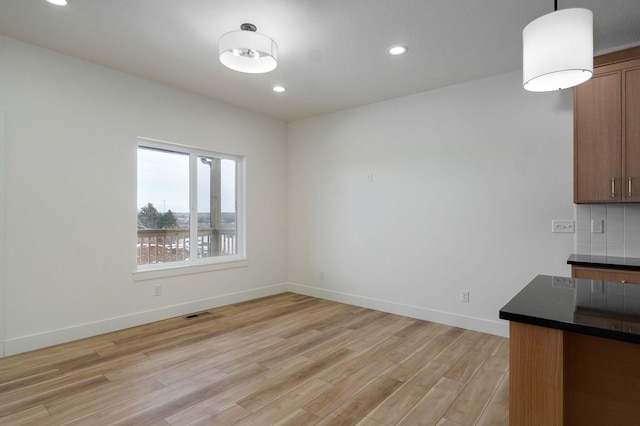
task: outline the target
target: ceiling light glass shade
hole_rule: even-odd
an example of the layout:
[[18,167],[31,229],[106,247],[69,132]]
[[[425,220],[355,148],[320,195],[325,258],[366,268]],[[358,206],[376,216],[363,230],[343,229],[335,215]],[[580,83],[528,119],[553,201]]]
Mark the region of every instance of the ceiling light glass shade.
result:
[[219,58],[222,64],[229,68],[240,72],[249,73],[265,73],[274,70],[277,66],[277,45],[273,40],[266,36],[249,30],[241,30],[227,33],[222,35],[219,46]]
[[580,84],[590,79],[593,73],[593,15],[590,10],[579,8],[572,8],[553,12],[536,19],[526,26],[523,31],[523,85],[526,90],[536,92],[544,92],[569,88]]

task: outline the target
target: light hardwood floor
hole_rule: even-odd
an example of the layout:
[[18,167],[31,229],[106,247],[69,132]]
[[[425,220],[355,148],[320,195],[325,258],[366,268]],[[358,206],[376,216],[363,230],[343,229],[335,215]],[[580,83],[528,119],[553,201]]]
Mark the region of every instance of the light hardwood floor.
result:
[[10,357],[0,360],[0,425],[105,425],[109,424],[144,425],[423,425],[507,425],[508,418],[508,340],[500,337],[290,293],[278,295],[210,310],[192,319],[180,317]]

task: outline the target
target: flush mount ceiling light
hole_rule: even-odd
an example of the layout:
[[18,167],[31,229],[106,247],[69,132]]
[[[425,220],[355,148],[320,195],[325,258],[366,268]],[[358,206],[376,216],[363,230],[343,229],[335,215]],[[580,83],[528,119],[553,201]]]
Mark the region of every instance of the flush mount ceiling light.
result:
[[67,5],[67,1],[65,0],[47,0],[47,2],[48,2],[55,5],[60,6],[65,6]]
[[219,47],[219,58],[222,64],[233,70],[245,73],[264,73],[269,72],[277,67],[277,45],[271,38],[256,32],[256,26],[252,24],[246,23],[241,25],[241,30],[226,33],[221,36]]
[[557,0],[555,0],[555,11],[533,21],[526,26],[523,31],[523,85],[526,90],[536,92],[542,92],[566,89],[583,83],[590,79],[593,73],[593,15],[590,10],[579,8],[557,10]]

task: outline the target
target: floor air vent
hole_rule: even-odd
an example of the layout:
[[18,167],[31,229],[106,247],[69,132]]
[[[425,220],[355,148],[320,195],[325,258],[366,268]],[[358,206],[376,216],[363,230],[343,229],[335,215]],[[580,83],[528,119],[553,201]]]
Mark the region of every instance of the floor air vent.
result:
[[191,314],[184,316],[183,317],[183,318],[188,320],[198,318],[210,314],[210,312],[206,311],[202,311],[204,312],[200,312]]

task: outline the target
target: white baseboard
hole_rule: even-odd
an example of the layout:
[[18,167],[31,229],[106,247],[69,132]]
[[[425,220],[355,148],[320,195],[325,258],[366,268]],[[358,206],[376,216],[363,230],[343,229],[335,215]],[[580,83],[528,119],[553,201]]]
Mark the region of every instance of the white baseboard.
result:
[[500,336],[504,337],[508,337],[509,327],[507,322],[500,320],[489,320],[477,318],[410,305],[362,296],[355,295],[292,283],[288,283],[287,287],[288,291],[309,296],[320,298],[353,305],[409,317],[443,324],[467,329]]
[[103,320],[6,340],[4,344],[4,357],[54,345],[136,326],[213,308],[281,293],[287,291],[395,314],[501,336],[508,337],[508,322],[476,318],[378,299],[323,289],[292,283],[284,283],[241,292],[228,294],[148,311]]
[[69,327],[16,338],[8,339],[4,342],[4,356],[8,356],[46,347],[136,326],[217,307],[282,293],[287,291],[287,284],[279,284],[236,293],[233,293],[152,310]]

